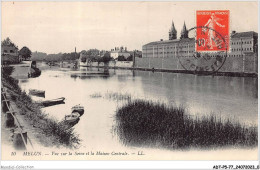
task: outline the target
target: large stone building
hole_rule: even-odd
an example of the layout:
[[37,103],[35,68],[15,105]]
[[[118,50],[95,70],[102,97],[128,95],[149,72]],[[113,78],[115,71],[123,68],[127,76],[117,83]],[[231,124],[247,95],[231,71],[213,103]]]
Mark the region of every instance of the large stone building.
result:
[[257,33],[252,31],[246,32],[236,33],[234,30],[231,35],[231,42],[230,40],[231,47],[229,55],[231,57],[240,57],[246,54],[247,53],[257,53],[257,49],[258,35]]
[[115,49],[111,49],[110,54],[113,59],[117,59],[119,56],[124,56],[125,60],[126,59],[131,55],[129,51],[128,52],[126,46],[125,48],[123,47],[115,47]]
[[[188,31],[187,31],[185,23],[184,22],[183,30],[182,28],[180,39],[176,39],[176,37],[175,33],[177,33],[176,29],[174,28],[174,24],[172,24],[172,27],[169,34],[169,40],[165,40],[165,41],[162,40],[148,43],[148,44],[143,45],[142,50],[143,57],[177,57],[177,56],[180,51],[184,53],[183,56],[187,56],[186,57],[190,56],[191,57],[195,50],[195,43],[194,38],[188,38]],[[230,49],[228,55],[228,57],[240,57],[244,55],[246,53],[252,52],[256,53],[257,51],[257,47],[258,35],[257,33],[252,31],[246,32],[236,33],[234,30],[231,35],[230,44]]]
[[[159,58],[155,61],[163,63],[154,63],[153,60],[149,60],[149,67],[145,62],[140,60],[136,67],[144,67],[166,69],[174,69],[172,70],[181,69],[178,65],[178,57],[193,57],[195,50],[195,38],[188,38],[188,33],[185,22],[181,31],[180,39],[177,39],[177,32],[174,26],[173,22],[171,28],[169,32],[169,40],[162,40],[153,42],[143,45],[142,50],[142,56],[145,61],[145,58]],[[258,56],[257,51],[258,33],[252,31],[236,33],[234,30],[231,34],[230,43],[230,48],[228,51],[226,59],[227,62],[223,65],[223,69],[219,71],[228,72],[257,72],[257,64]],[[168,63],[162,64],[166,61],[171,62],[176,62],[167,68]],[[158,59],[163,57],[164,61],[158,60]],[[214,57],[214,53],[210,54]],[[221,55],[225,55],[224,53]]]
[[182,51],[184,56],[191,56],[195,49],[195,43],[193,38],[188,38],[188,32],[186,28],[186,24],[184,23],[181,33],[180,39],[177,39],[177,32],[175,28],[173,23],[172,22],[172,26],[169,32],[169,40],[167,40],[163,41],[162,39],[159,41],[151,42],[145,45],[143,45],[142,50],[143,57],[177,57],[179,52]]

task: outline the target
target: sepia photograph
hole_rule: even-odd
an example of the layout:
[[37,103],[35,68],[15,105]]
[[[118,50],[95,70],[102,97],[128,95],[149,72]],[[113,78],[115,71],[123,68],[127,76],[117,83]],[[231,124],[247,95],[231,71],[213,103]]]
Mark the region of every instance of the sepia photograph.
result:
[[[237,164],[219,162],[207,168],[214,169],[259,169],[258,144],[258,50],[258,1],[182,1],[124,1],[120,2],[92,1],[1,1],[1,161],[94,161],[183,161],[182,165],[187,168],[185,161],[236,161],[250,161]],[[38,169],[32,166],[11,166],[7,163],[0,169]]]

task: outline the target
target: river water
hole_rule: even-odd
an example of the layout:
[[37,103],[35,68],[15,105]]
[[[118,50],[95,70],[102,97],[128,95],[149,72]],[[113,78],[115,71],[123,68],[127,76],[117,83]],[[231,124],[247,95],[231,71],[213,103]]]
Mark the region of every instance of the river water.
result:
[[19,79],[20,87],[27,92],[31,89],[36,89],[45,90],[46,95],[45,99],[37,97],[32,97],[35,101],[40,100],[53,99],[61,97],[65,97],[65,104],[48,107],[41,109],[51,117],[60,121],[66,114],[70,114],[71,107],[75,105],[80,104],[85,107],[85,113],[80,119],[79,123],[74,126],[75,130],[79,135],[80,139],[82,139],[81,148],[95,150],[119,148],[129,148],[129,146],[123,146],[115,133],[113,133],[113,127],[115,124],[115,115],[117,108],[126,103],[125,99],[131,96],[132,99],[143,99],[166,103],[173,106],[184,106],[193,117],[214,114],[223,118],[230,118],[234,121],[238,121],[244,124],[256,125],[258,116],[257,107],[258,107],[257,82],[256,78],[243,77],[201,76],[186,74],[165,73],[140,71],[122,70],[116,70],[112,69],[108,70],[93,68],[82,68],[78,70],[74,70],[56,67],[56,69],[48,70],[43,70],[40,77],[27,79]]

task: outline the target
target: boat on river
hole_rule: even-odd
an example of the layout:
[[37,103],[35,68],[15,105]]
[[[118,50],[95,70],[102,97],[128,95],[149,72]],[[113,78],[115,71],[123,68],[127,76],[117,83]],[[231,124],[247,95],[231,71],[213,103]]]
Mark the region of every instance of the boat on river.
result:
[[41,90],[34,89],[30,89],[29,92],[30,95],[41,97],[45,97],[45,91]]
[[76,112],[80,114],[81,117],[84,113],[84,107],[79,104],[80,105],[73,106],[72,109],[71,107],[72,113]]
[[51,100],[42,101],[38,103],[40,105],[46,107],[55,105],[60,104],[64,104],[65,102],[64,103],[65,98],[64,97],[60,97],[62,98],[59,98]]
[[80,116],[81,115],[77,112],[74,112],[69,115],[66,115],[64,121],[64,122],[68,123],[72,123],[78,121],[78,120]]

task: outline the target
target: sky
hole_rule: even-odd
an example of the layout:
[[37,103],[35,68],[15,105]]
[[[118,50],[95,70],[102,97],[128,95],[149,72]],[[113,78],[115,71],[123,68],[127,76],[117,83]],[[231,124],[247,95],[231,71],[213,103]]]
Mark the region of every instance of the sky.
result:
[[24,45],[33,51],[44,52],[46,53],[73,52],[76,46],[77,52],[94,48],[101,50],[109,50],[113,48],[123,46],[130,50],[141,50],[144,44],[162,39],[167,40],[172,21],[174,22],[179,39],[184,20],[188,29],[196,26],[196,10],[230,10],[230,31],[234,30],[238,32],[249,31],[253,31],[258,32],[258,7],[257,2],[176,2],[83,2],[50,2],[2,2],[2,11],[1,40],[8,37],[21,49]]

